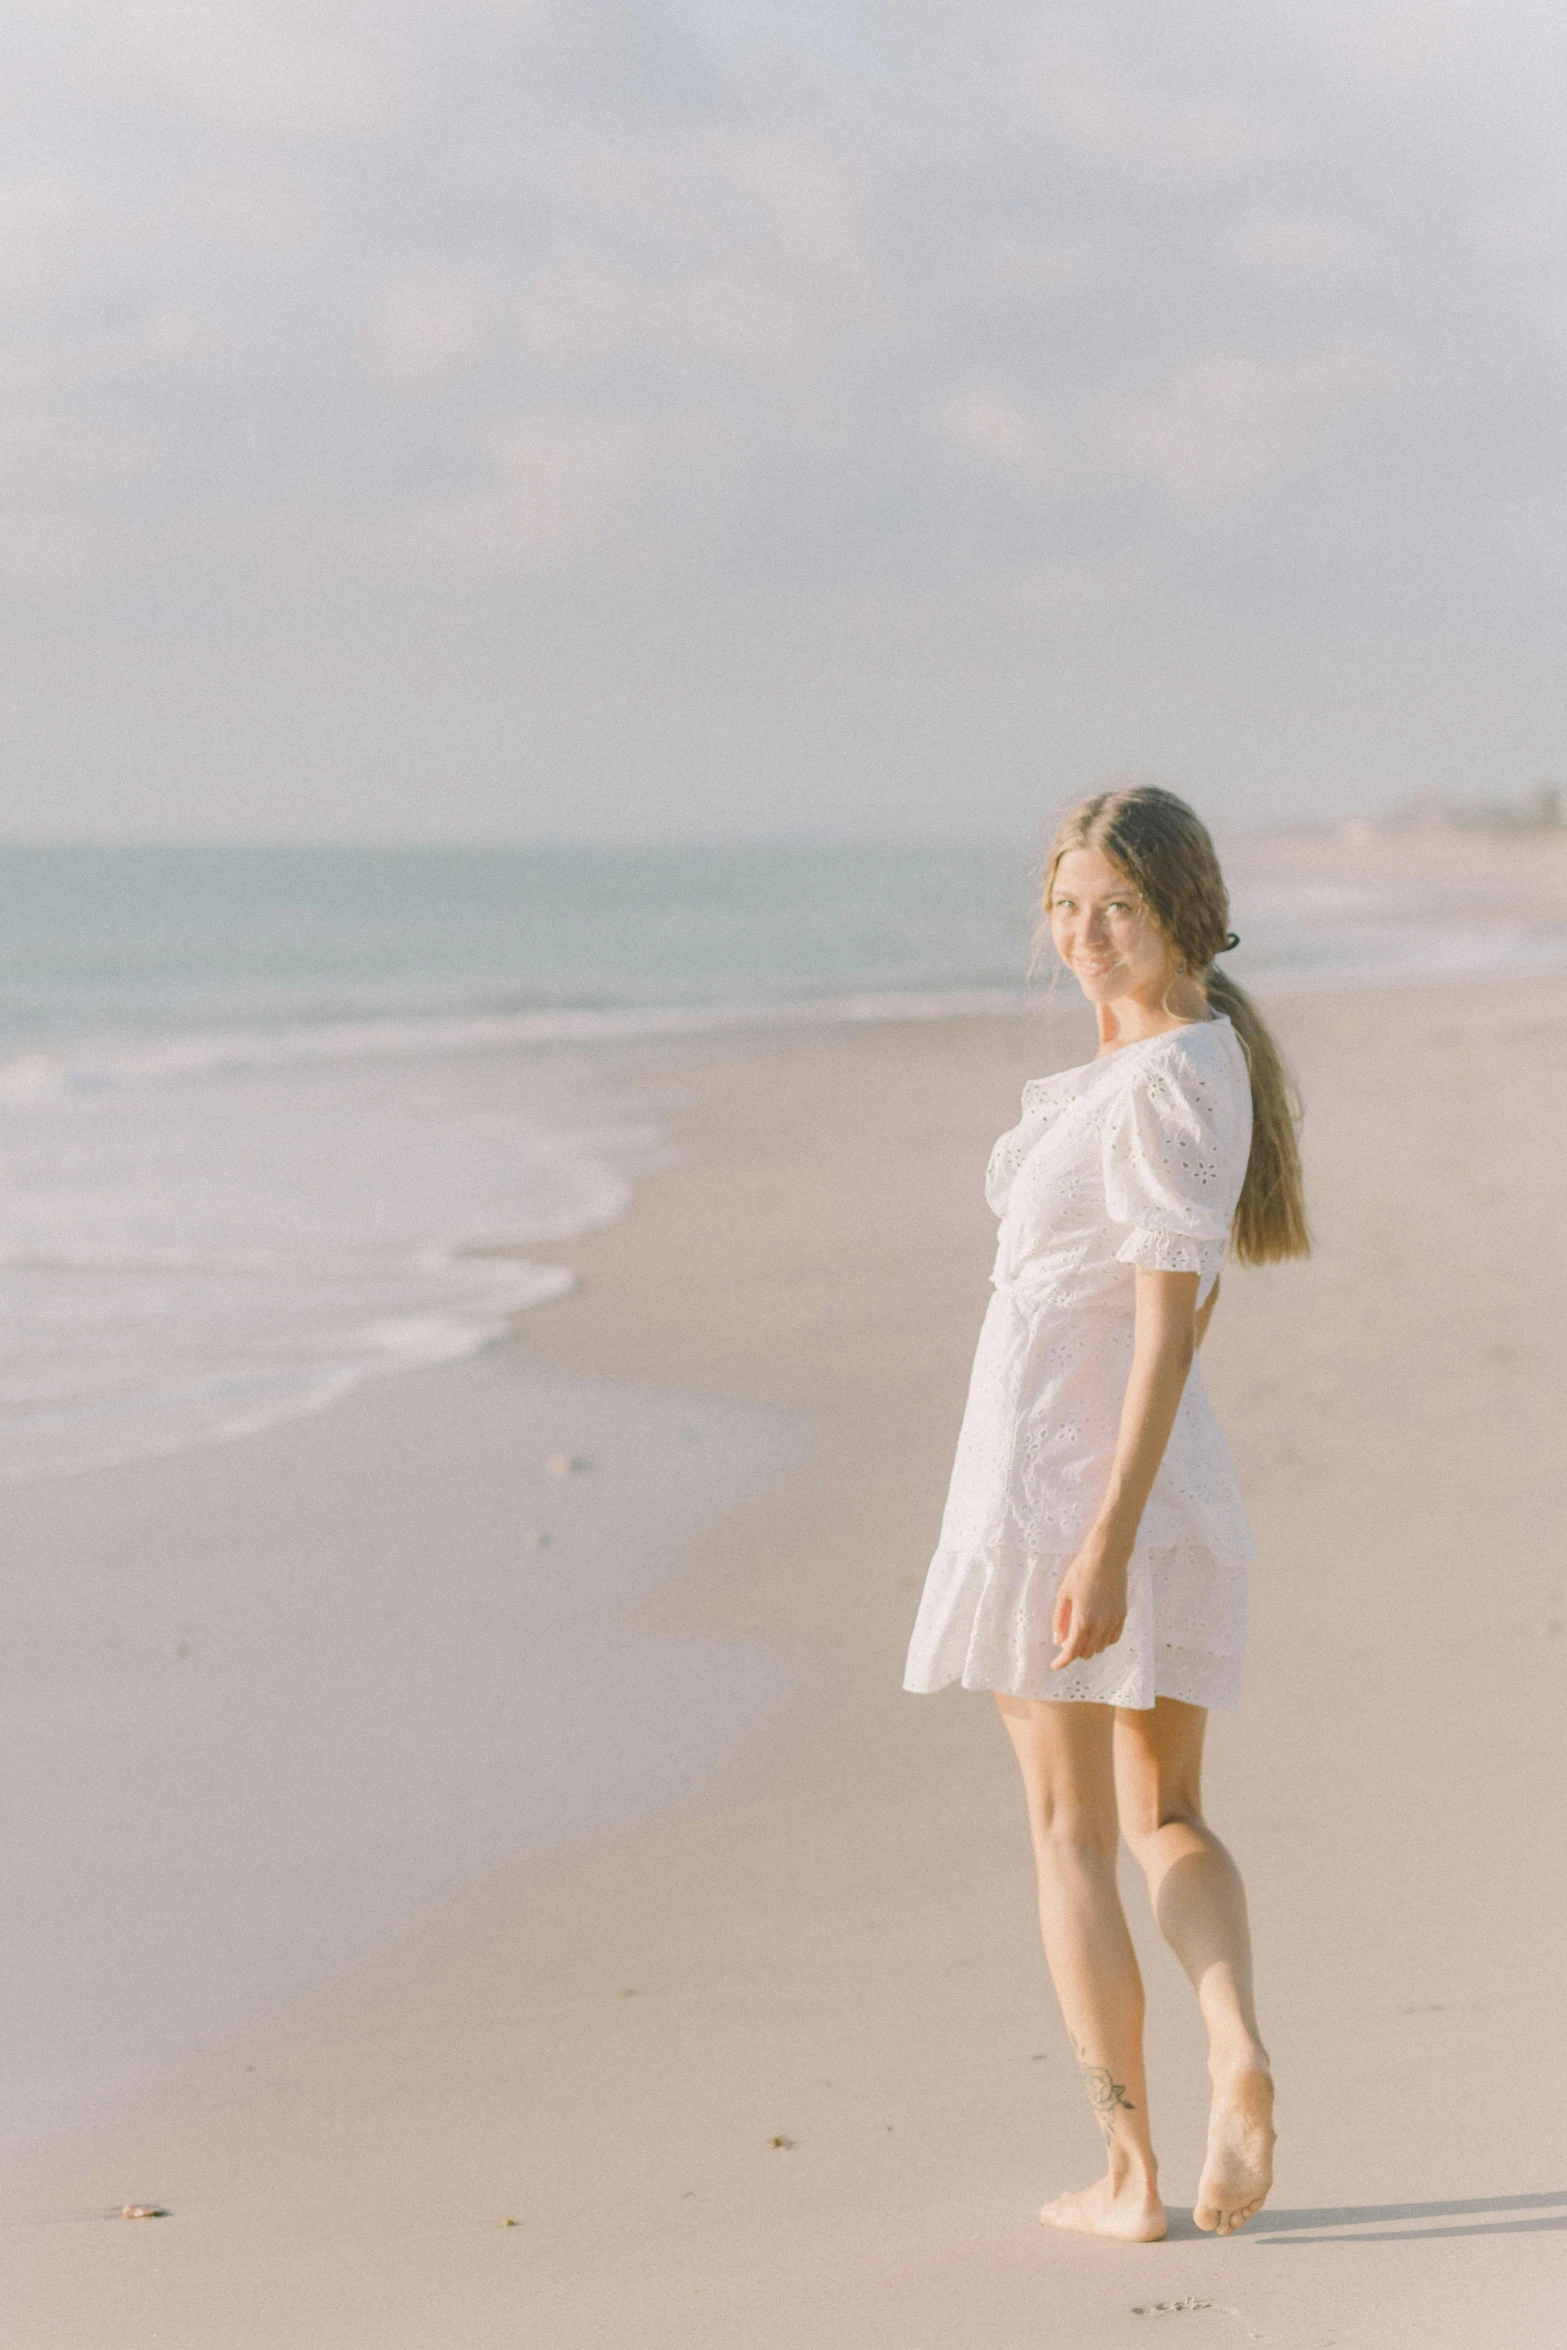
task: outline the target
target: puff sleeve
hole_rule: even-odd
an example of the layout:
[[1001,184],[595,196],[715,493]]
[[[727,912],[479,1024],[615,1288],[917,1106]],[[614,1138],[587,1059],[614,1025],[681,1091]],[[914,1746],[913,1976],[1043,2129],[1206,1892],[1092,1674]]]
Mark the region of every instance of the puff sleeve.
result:
[[1205,1297],[1220,1271],[1251,1145],[1251,1101],[1244,1069],[1199,1065],[1195,1057],[1176,1046],[1147,1058],[1129,1073],[1129,1083],[1105,1130],[1104,1180],[1108,1218],[1120,1235],[1117,1260],[1147,1269],[1198,1274],[1200,1298]]

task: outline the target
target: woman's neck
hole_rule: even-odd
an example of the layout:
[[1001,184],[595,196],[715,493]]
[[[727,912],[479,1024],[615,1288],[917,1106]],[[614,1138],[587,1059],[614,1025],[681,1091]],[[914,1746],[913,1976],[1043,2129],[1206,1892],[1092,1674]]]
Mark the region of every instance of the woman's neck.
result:
[[1209,1022],[1215,1017],[1199,984],[1182,974],[1171,981],[1158,980],[1096,1005],[1100,1056],[1189,1024]]

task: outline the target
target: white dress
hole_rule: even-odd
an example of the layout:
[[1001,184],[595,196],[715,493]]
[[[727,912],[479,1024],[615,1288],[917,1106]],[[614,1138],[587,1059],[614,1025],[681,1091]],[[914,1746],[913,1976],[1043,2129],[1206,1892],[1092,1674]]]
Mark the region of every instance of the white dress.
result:
[[1246,1057],[1226,1018],[1179,1027],[1024,1087],[1021,1122],[995,1146],[986,1193],[1001,1222],[992,1297],[981,1332],[938,1549],[928,1574],[910,1649],[904,1687],[924,1693],[955,1683],[1033,1698],[1092,1701],[1146,1710],[1162,1695],[1213,1708],[1235,1704],[1245,1644],[1246,1562],[1255,1552],[1229,1455],[1195,1364],[1141,1522],[1130,1565],[1126,1628],[1113,1648],[1054,1673],[1051,1616],[1060,1577],[1090,1531],[1108,1483],[1133,1352],[1135,1267],[1198,1273],[1200,1304],[1218,1275],[1250,1151],[1251,1097]]

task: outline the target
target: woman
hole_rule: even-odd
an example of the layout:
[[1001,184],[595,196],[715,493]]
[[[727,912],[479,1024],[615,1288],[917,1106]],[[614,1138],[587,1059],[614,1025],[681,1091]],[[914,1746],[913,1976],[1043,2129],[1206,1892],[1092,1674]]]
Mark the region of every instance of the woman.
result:
[[953,1683],[994,1691],[1023,1773],[1037,1865],[1042,1932],[1053,1982],[1109,2155],[1104,2179],[1046,2205],[1040,2217],[1055,2226],[1151,2242],[1166,2232],[1143,2086],[1143,1990],[1115,1881],[1121,1835],[1146,1873],[1156,1919],[1194,1984],[1208,2036],[1213,2098],[1196,2224],[1229,2233],[1259,2209],[1271,2184],[1273,2082],[1254,2012],[1245,1892],[1233,1861],[1202,1818],[1199,1771],[1208,1708],[1237,1700],[1251,1540],[1231,1465],[1193,1360],[1215,1306],[1226,1243],[1248,1264],[1304,1254],[1308,1248],[1291,1094],[1275,1047],[1251,1000],[1214,966],[1229,945],[1227,894],[1210,837],[1194,813],[1170,792],[1138,786],[1092,796],[1065,818],[1049,851],[1043,911],[1054,948],[1098,1013],[1095,1060],[1025,1087],[1022,1122],[995,1147],[987,1183],[1000,1243],[942,1530],[914,1631],[905,1686],[924,1693]]

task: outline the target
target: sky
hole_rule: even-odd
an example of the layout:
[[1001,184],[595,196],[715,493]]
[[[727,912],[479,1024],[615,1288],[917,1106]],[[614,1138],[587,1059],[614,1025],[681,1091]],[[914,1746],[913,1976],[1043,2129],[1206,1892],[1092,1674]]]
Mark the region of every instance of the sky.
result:
[[1567,18],[1553,0],[1211,0],[1077,7],[943,0],[0,0],[0,415],[0,836],[117,839],[625,837],[1008,827],[1114,774],[1162,779],[1226,826],[1372,816],[1421,798],[1504,799],[1566,770]]

